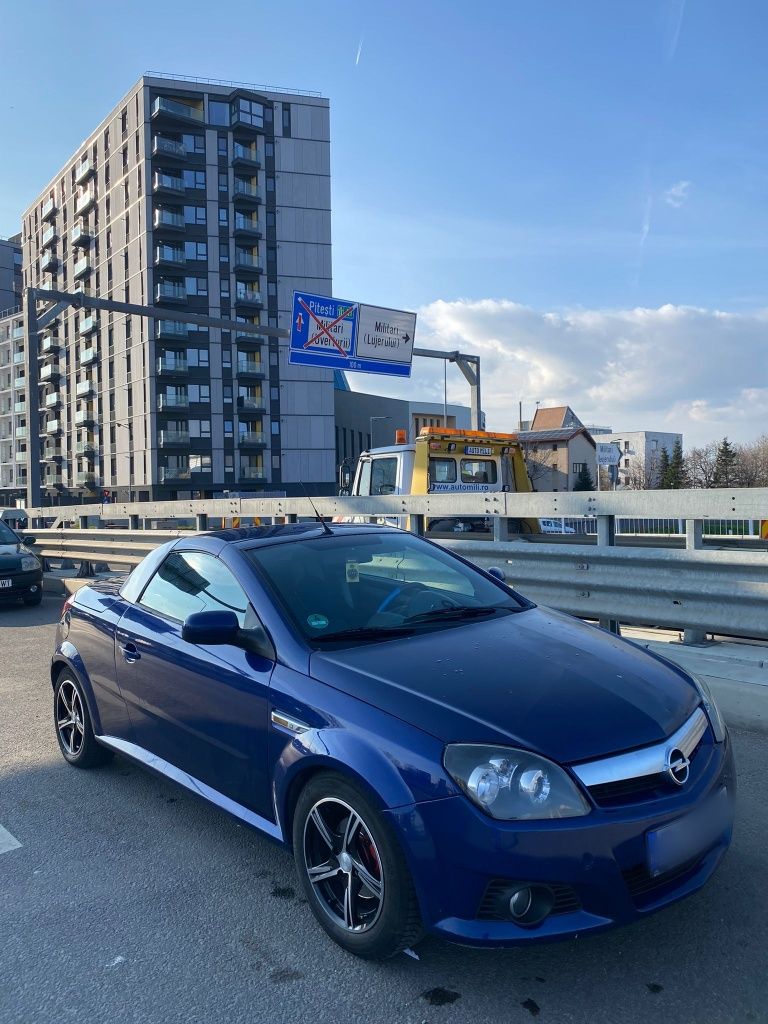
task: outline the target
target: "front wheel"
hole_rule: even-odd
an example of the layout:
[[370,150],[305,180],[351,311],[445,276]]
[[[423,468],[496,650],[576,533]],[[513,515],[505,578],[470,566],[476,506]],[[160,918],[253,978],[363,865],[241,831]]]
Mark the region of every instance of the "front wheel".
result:
[[24,598],[23,601],[24,605],[29,607],[36,606],[40,605],[42,600],[42,587],[38,592],[33,595]]
[[90,768],[111,760],[112,752],[98,743],[95,738],[87,703],[80,684],[72,672],[65,670],[59,675],[54,688],[54,721],[57,739],[62,753],[69,764],[81,768]]
[[359,788],[335,773],[322,773],[310,781],[299,797],[293,823],[293,843],[297,869],[309,904],[322,927],[343,948],[365,959],[385,959],[414,944],[421,935],[421,924],[414,887],[404,856],[390,827],[368,796]]

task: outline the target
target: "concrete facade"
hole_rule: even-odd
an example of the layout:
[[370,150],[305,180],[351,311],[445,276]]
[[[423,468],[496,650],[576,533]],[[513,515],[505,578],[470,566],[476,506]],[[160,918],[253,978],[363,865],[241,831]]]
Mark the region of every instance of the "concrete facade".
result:
[[121,499],[211,496],[226,490],[244,493],[301,493],[300,482],[320,493],[334,489],[334,420],[332,372],[287,365],[287,343],[174,321],[174,309],[289,329],[294,287],[331,295],[330,170],[329,103],[324,97],[145,75],[80,146],[23,214],[23,256],[25,285],[69,291],[85,289],[100,297],[167,308],[167,320],[71,309],[60,316],[28,359],[35,359],[39,393],[26,396],[39,410],[42,501],[93,497],[104,490]]
[[587,467],[596,487],[596,449],[594,440],[586,429],[581,426],[547,430],[522,431],[518,435],[525,456],[534,491],[572,491],[583,466]]

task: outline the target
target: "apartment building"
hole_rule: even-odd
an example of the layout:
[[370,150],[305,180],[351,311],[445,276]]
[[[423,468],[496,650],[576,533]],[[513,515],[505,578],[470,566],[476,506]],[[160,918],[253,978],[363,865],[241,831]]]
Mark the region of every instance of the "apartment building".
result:
[[27,483],[28,445],[29,440],[27,428],[25,352],[23,319],[18,311],[4,315],[0,312],[0,507],[14,506],[17,498],[25,497]]
[[21,235],[17,234],[8,238],[0,238],[0,318],[5,312],[20,306],[22,287],[22,266]]
[[30,497],[34,503],[38,476],[42,501],[59,501],[62,495],[90,500],[105,490],[118,499],[206,497],[222,493],[301,493],[301,484],[316,492],[333,491],[335,472],[333,372],[287,364],[287,345],[277,339],[182,323],[173,312],[199,313],[247,324],[289,328],[294,288],[331,295],[329,103],[319,95],[145,74],[74,153],[23,214],[24,284],[163,308],[158,318],[71,309],[60,316],[28,358],[29,442],[39,439],[40,463],[29,457]]
[[650,431],[645,430],[620,432],[612,431],[608,428],[596,428],[594,432],[601,442],[609,442],[617,445],[622,455],[618,467],[618,478],[617,482],[620,487],[651,488],[658,486],[660,478],[660,465],[662,448],[671,456],[676,443],[683,443],[682,433]]

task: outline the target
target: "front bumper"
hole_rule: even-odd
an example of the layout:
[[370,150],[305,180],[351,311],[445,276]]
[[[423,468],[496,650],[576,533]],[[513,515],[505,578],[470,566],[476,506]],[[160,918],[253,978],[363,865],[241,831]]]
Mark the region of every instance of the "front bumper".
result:
[[[43,583],[43,575],[41,569],[24,572],[20,571],[9,574],[6,572],[0,575],[0,602],[11,602],[33,597],[42,591]],[[11,580],[11,586],[3,585],[3,581]]]
[[[460,943],[481,946],[506,946],[560,939],[629,923],[699,890],[715,870],[731,841],[732,813],[727,827],[693,859],[664,875],[653,879],[647,869],[646,834],[703,805],[725,787],[731,798],[735,793],[735,776],[730,741],[712,747],[708,765],[688,792],[673,792],[669,797],[608,810],[595,807],[587,817],[543,822],[508,823],[491,820],[464,797],[458,796],[395,809],[388,813],[400,836],[414,877],[425,927],[431,932]],[[564,912],[552,914],[536,927],[524,927],[511,920],[483,919],[480,908],[491,883],[499,880],[557,886],[573,892]]]

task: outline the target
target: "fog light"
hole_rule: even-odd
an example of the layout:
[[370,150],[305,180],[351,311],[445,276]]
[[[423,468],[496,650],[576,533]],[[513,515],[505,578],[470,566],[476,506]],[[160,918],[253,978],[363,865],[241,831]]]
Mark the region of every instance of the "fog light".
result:
[[554,894],[548,886],[538,885],[522,885],[507,891],[509,914],[512,919],[516,923],[525,927],[534,927],[542,922],[550,913],[554,905]]
[[33,594],[37,592],[38,588],[35,584],[29,588],[29,592]]

